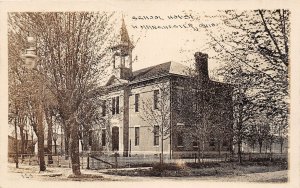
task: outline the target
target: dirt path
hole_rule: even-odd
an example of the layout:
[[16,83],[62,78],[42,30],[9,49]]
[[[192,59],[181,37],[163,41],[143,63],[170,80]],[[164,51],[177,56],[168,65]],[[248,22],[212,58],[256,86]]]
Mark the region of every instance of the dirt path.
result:
[[103,173],[106,170],[91,170],[83,169],[81,170],[83,174],[97,175],[99,178],[95,178],[71,179],[67,177],[71,174],[71,168],[48,167],[47,172],[38,173],[38,166],[21,165],[19,169],[15,169],[14,166],[9,166],[9,172],[7,175],[8,181],[32,180],[36,181],[132,181],[136,182],[143,181],[196,181],[233,182],[286,182],[288,177],[288,172],[287,170],[271,172],[261,173],[256,173],[240,175],[220,176],[212,176],[190,177],[136,177],[122,176],[110,175]]
[[201,177],[187,177],[183,179],[188,180],[195,181],[193,180],[204,181],[225,182],[266,182],[266,183],[270,182],[275,183],[279,182],[282,183],[287,182],[288,172],[287,170],[283,170],[285,171],[280,171],[261,173],[257,173],[241,175],[233,176],[222,176],[217,177],[213,176]]

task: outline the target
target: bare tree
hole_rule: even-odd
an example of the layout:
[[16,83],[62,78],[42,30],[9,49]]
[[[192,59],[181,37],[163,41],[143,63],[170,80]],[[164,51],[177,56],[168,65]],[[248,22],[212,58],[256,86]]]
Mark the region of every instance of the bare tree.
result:
[[246,134],[245,141],[249,143],[253,148],[254,151],[254,149],[256,144],[258,144],[259,148],[259,153],[263,152],[262,151],[262,148],[264,141],[266,145],[268,143],[266,143],[269,133],[270,135],[270,125],[269,127],[270,119],[269,121],[266,117],[266,114],[257,114],[256,117],[253,118],[246,122],[245,123],[247,130],[246,129]]
[[[164,140],[170,138],[170,85],[169,81],[164,80],[156,83],[151,86],[153,93],[153,97],[151,97],[145,98],[141,97],[141,112],[138,116],[150,125],[153,133],[158,136],[159,136],[160,140],[159,146],[160,144],[161,148],[161,163],[163,163],[164,148],[163,143],[164,145]],[[157,140],[153,142],[158,142]]]
[[[24,40],[21,40],[21,36],[16,34],[16,33],[10,26],[9,35],[8,33],[10,43],[9,44],[9,54],[8,52],[9,60],[9,104],[10,102],[9,108],[10,114],[14,114],[15,118],[14,124],[20,127],[21,142],[21,152],[24,153],[24,137],[23,130],[27,119],[30,119],[31,124],[39,138],[44,135],[43,130],[41,128],[38,135],[37,126],[36,110],[34,113],[31,107],[37,107],[34,109],[37,109],[38,100],[37,91],[38,80],[34,80],[32,75],[27,71],[22,66],[20,62],[22,62],[20,54],[22,48],[25,44]],[[40,170],[42,171],[46,169],[43,152],[39,152],[39,158]],[[41,151],[43,150],[44,146],[44,141],[42,137],[39,142],[39,146]],[[40,122],[42,121],[40,118]]]
[[[244,123],[255,117],[255,113],[263,113],[267,114],[269,120],[276,117],[282,119],[282,122],[286,122],[288,115],[288,76],[289,54],[289,41],[290,25],[289,18],[290,12],[287,10],[264,10],[242,11],[231,10],[229,11],[220,11],[219,18],[223,23],[212,31],[207,28],[207,33],[211,40],[210,45],[216,52],[214,59],[221,64],[226,66],[221,66],[219,73],[224,76],[225,81],[232,83],[236,85],[235,98],[235,111],[238,145],[244,139],[246,128]],[[287,123],[281,125],[280,131],[288,128]]]
[[[81,105],[78,111],[78,119],[80,126],[80,138],[82,142],[82,145],[86,151],[89,148],[85,147],[91,143],[89,143],[85,142],[89,139],[92,140],[92,145],[91,147],[92,151],[99,151],[103,148],[102,147],[100,140],[99,131],[93,131],[92,134],[89,134],[90,131],[97,129],[97,130],[101,130],[104,124],[104,118],[101,111],[99,107],[103,105],[103,102],[98,95],[94,95],[96,96],[91,97],[85,101],[86,102],[82,105]],[[88,139],[84,140],[83,135]],[[90,138],[87,137],[92,137]]]
[[[236,78],[229,83],[231,83],[239,85],[240,91],[245,90],[253,90],[251,100],[260,110],[268,112],[268,115],[273,115],[282,116],[288,113],[287,109],[288,103],[288,76],[289,54],[290,20],[290,10],[277,9],[275,10],[260,10],[244,11],[232,10],[220,11],[212,17],[206,16],[209,20],[217,19],[223,23],[213,27],[213,30],[206,28],[206,31],[211,40],[208,44],[216,52],[213,58],[221,67],[219,74],[224,76],[225,79],[229,78]],[[242,74],[233,72],[235,68],[242,70]],[[198,17],[201,21],[201,16]]]
[[[207,54],[197,52],[195,55],[195,68],[188,69],[186,74],[190,76],[184,80],[184,89],[185,91],[184,96],[188,96],[190,97],[185,97],[180,114],[182,114],[184,120],[189,126],[182,128],[185,129],[190,129],[186,132],[190,132],[195,143],[197,143],[198,149],[198,163],[204,157],[204,153],[207,148],[206,143],[216,142],[218,147],[219,154],[220,156],[223,142],[228,143],[231,151],[232,139],[233,135],[232,133],[233,129],[232,125],[233,120],[232,111],[233,111],[232,104],[232,87],[229,85],[211,80],[207,67]],[[226,139],[223,139],[225,135]]]
[[[193,120],[192,129],[192,134],[193,138],[197,141],[198,151],[198,162],[200,162],[201,157],[203,161],[204,158],[205,146],[209,141],[211,135],[212,129],[212,125],[213,109],[211,105],[203,98],[203,95],[198,96],[200,100],[202,101],[196,105],[200,106],[197,110],[192,113],[193,117],[191,119]],[[199,102],[199,100],[195,100],[194,102]]]
[[53,132],[53,117],[51,116],[55,115],[53,113],[53,109],[50,108],[52,107],[44,107],[45,118],[47,123],[47,148],[48,160],[48,164],[53,164],[52,152],[52,148]]
[[70,12],[66,13],[11,13],[9,19],[12,30],[24,37],[26,31],[37,38],[37,47],[39,59],[38,63],[40,68],[40,72],[47,81],[46,86],[53,95],[57,102],[59,111],[64,123],[65,136],[69,145],[69,150],[71,156],[72,170],[75,175],[80,175],[79,148],[79,121],[78,119],[80,106],[90,97],[92,93],[97,93],[98,87],[98,79],[108,62],[104,60],[104,55],[107,51],[110,42],[109,38],[112,28],[110,20],[111,14],[107,13]]

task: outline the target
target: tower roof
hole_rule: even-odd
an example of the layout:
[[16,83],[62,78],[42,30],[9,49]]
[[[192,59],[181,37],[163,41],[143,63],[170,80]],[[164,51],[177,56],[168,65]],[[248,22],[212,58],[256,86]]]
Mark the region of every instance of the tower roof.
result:
[[125,50],[133,49],[134,47],[134,46],[130,40],[128,32],[126,26],[123,16],[122,18],[122,23],[120,31],[120,42],[114,46],[113,46],[110,48],[114,50],[119,49],[120,49],[127,51]]
[[130,40],[126,26],[124,19],[123,17],[122,19],[122,24],[120,32],[121,41],[121,45],[122,44],[130,46],[133,46]]

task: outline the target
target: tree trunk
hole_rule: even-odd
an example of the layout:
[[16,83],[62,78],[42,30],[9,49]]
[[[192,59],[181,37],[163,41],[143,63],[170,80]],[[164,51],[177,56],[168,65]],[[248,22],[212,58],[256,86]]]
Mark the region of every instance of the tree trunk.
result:
[[262,141],[259,141],[259,153],[263,152],[262,151],[262,143],[263,145]]
[[198,158],[198,163],[200,163],[201,149],[203,147],[199,147],[201,146],[201,144],[200,140],[196,141],[198,142],[198,153],[197,160]]
[[[161,164],[165,163],[164,162],[163,156],[164,152],[163,154],[164,146],[163,148],[164,139],[163,134],[164,136],[163,132],[164,134],[163,130],[164,131],[163,127],[163,123],[160,125],[162,126],[161,129]],[[161,121],[164,122],[164,120]]]
[[221,141],[219,139],[218,144],[218,152],[220,158],[221,156]]
[[164,149],[163,144],[164,140],[163,139],[163,134],[161,137],[161,164],[165,163],[164,162],[164,161],[163,154],[164,156],[163,149]]
[[54,141],[55,153],[56,156],[57,154],[57,143],[55,139]]
[[31,154],[34,154],[35,152],[35,144],[33,144],[34,140],[33,142],[33,130],[31,133],[31,145],[30,143],[31,149]]
[[40,171],[45,171],[46,169],[45,161],[44,156],[44,135],[43,118],[42,106],[41,101],[38,108],[38,118],[37,127],[38,149],[38,153],[39,163]]
[[232,139],[230,139],[230,154],[233,155],[234,154],[234,150],[233,146],[234,146]]
[[68,135],[65,134],[65,139],[64,137],[65,143],[65,160],[68,160],[69,158],[69,152],[70,154],[69,149],[69,144],[70,144]]
[[70,153],[69,149],[70,139],[70,133],[69,128],[65,128],[64,134],[65,144],[65,160],[68,160],[69,158]]
[[14,142],[15,146],[15,158],[16,168],[19,168],[18,159],[18,143],[17,128],[17,119],[16,117],[14,122],[15,132],[15,144]]
[[45,112],[47,124],[48,125],[47,142],[48,158],[48,164],[53,164],[52,151],[52,139],[53,129],[52,118],[51,113],[48,112],[49,109],[46,109]]
[[30,153],[28,151],[28,138],[29,140],[28,135],[28,131],[26,131],[25,134],[25,140],[24,144],[25,152],[26,154]]
[[20,117],[19,131],[20,130],[21,145],[21,162],[23,163],[24,159],[25,147],[24,149],[25,145],[24,139],[25,141],[24,136],[24,126],[22,121]]
[[73,120],[70,122],[70,126],[71,130],[70,138],[69,143],[70,141],[69,151],[71,159],[72,169],[73,174],[77,176],[80,175],[81,175],[80,168],[80,164],[79,147],[79,138],[78,131],[79,133],[79,128],[78,124],[72,116]]
[[204,162],[204,156],[205,144],[205,140],[203,138],[202,143],[202,155],[201,153],[202,162]]
[[241,146],[241,142],[239,139],[238,144],[238,162],[241,163],[242,163],[242,159]]
[[242,114],[243,116],[242,111],[243,111],[242,100],[241,93],[241,89],[240,87],[238,88],[239,94],[238,92],[239,103],[238,108],[239,110],[239,114],[237,124],[237,135],[238,133],[237,137],[238,141],[237,139],[238,151],[238,162],[241,163],[242,163],[242,155],[241,151],[242,143],[242,118],[243,120]]
[[280,140],[280,152],[282,155],[283,151],[283,145],[284,141],[282,137]]

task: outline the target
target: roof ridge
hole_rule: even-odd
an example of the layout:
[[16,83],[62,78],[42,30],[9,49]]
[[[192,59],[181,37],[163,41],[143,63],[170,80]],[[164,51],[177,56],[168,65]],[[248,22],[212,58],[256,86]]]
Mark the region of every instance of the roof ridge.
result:
[[163,75],[185,75],[183,70],[184,70],[189,67],[177,62],[172,61],[168,61],[166,62],[148,67],[134,71],[133,70],[133,74],[130,80],[133,81],[142,80],[146,78],[150,78],[157,77]]
[[175,62],[173,61],[169,61],[155,65],[151,65],[153,66],[143,68],[133,71],[133,73],[136,72],[148,69],[150,70],[160,65],[161,65],[165,64],[170,63],[170,66],[172,62]]

